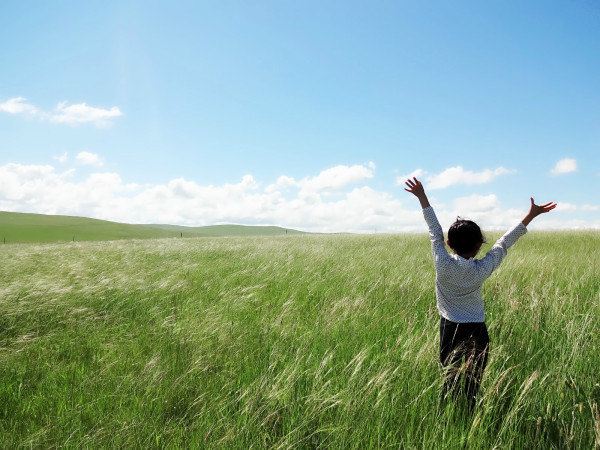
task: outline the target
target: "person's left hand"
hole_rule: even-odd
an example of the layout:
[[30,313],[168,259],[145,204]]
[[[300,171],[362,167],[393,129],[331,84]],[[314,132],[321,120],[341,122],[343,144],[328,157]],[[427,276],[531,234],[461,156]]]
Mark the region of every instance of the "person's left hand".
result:
[[405,184],[410,188],[408,189],[403,189],[406,191],[411,193],[417,197],[417,198],[421,198],[425,196],[425,193],[424,188],[421,182],[415,177],[412,178],[414,179],[406,179]]

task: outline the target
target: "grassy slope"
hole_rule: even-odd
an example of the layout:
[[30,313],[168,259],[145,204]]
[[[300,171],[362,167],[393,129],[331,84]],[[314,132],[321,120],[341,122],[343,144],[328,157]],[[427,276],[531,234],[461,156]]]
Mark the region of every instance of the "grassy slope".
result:
[[297,236],[273,238],[182,239],[1,246],[0,325],[0,447],[154,447],[289,448],[294,447],[371,448],[593,448],[600,438],[600,387],[598,380],[600,337],[600,258],[598,233],[530,233],[514,246],[502,266],[484,285],[492,350],[484,381],[482,403],[473,422],[453,419],[451,414],[435,415],[441,378],[437,363],[438,325],[433,285],[434,275],[427,236]]
[[[22,242],[42,242],[71,241],[104,240],[144,238],[180,237],[182,232],[184,237],[219,236],[252,236],[256,235],[267,236],[282,235],[286,233],[285,229],[279,227],[269,226],[220,225],[203,227],[187,227],[167,225],[134,225],[80,217],[4,212],[0,212],[0,243],[6,238],[7,243]],[[295,230],[288,230],[288,234],[300,234]]]

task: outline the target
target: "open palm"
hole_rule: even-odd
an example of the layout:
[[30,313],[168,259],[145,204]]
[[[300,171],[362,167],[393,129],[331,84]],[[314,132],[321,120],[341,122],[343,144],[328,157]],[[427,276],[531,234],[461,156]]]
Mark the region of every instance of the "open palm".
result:
[[405,183],[408,188],[405,188],[404,190],[413,194],[418,197],[424,196],[425,195],[424,188],[421,182],[415,177],[413,177],[412,181],[410,178],[405,181]]
[[536,205],[534,201],[533,197],[530,197],[531,204],[530,209],[530,214],[532,214],[536,216],[550,211],[556,207],[558,205],[554,202],[549,202],[545,204],[540,205]]

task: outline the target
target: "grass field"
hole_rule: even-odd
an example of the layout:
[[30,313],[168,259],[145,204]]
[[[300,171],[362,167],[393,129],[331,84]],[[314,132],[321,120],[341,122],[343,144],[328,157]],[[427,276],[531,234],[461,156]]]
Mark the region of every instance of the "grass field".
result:
[[149,238],[223,236],[269,236],[303,234],[299,231],[273,226],[216,225],[200,227],[191,227],[155,224],[145,225],[128,224],[81,217],[8,212],[0,211],[0,243],[52,242],[69,241],[91,241],[126,239],[144,239]]
[[184,446],[234,448],[367,448],[592,448],[600,446],[600,234],[596,232],[528,233],[512,249],[501,267],[484,286],[491,341],[491,356],[482,387],[481,403],[470,421],[448,411],[436,416],[441,377],[437,361],[438,323],[433,286],[434,273],[426,235],[378,236],[303,236],[173,239],[9,245],[0,246],[1,274],[0,303],[0,447],[108,446],[129,447]]

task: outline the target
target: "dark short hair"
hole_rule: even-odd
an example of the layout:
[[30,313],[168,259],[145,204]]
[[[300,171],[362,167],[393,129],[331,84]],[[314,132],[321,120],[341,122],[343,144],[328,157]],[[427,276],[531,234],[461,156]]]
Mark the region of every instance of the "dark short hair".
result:
[[459,254],[466,254],[472,252],[481,244],[486,242],[485,238],[479,226],[473,221],[457,217],[456,221],[450,226],[448,233],[448,244],[453,250]]

